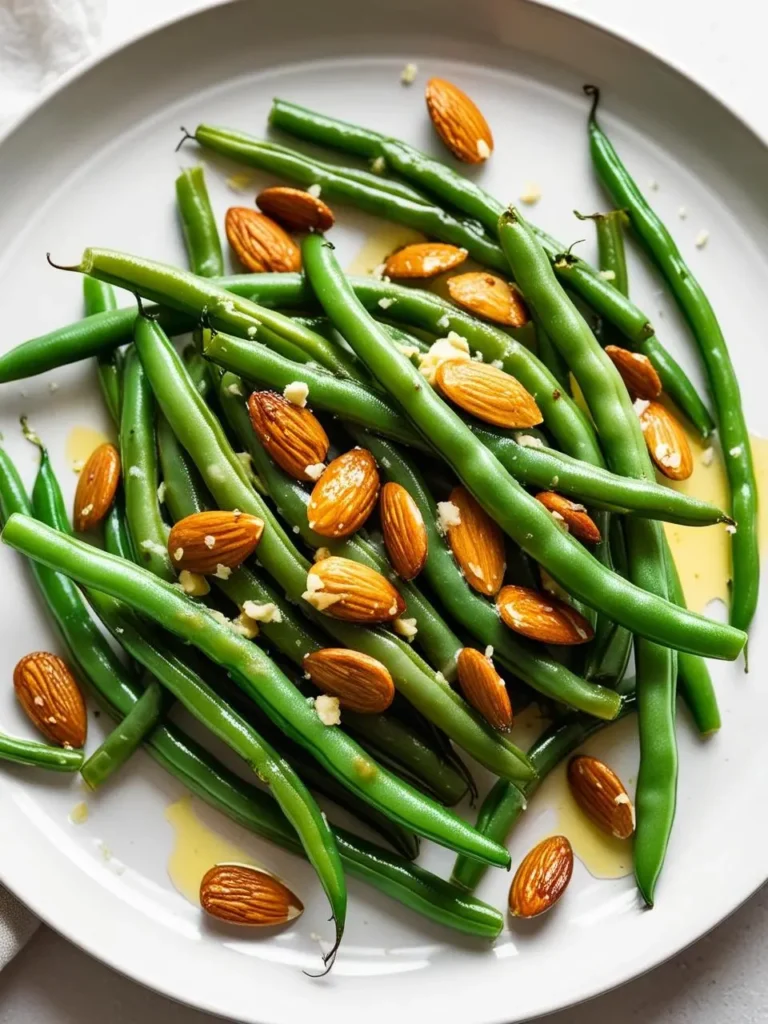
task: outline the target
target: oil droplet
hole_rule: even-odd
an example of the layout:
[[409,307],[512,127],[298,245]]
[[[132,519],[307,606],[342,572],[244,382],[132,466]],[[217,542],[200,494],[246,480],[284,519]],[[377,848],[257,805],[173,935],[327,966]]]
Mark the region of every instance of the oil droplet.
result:
[[425,241],[425,236],[418,232],[400,225],[388,224],[378,229],[367,238],[362,247],[347,267],[347,273],[357,275],[369,275],[379,266],[383,263],[392,252],[407,245]]
[[[723,523],[707,527],[686,527],[673,524],[665,524],[666,533],[674,555],[688,605],[693,611],[702,612],[710,601],[719,599],[728,607],[729,601],[728,581],[731,575],[731,553],[730,536]],[[685,493],[708,501],[726,510],[729,506],[728,488],[723,457],[719,450],[706,454],[710,444],[689,431],[688,436],[694,456],[695,471],[688,480],[677,482],[659,478],[663,482]],[[751,443],[760,500],[759,534],[761,551],[765,551],[768,541],[768,439],[752,436]]]
[[73,469],[82,468],[82,464],[86,461],[95,449],[110,439],[100,431],[89,427],[75,426],[69,433],[66,443],[66,458]]
[[218,863],[233,862],[261,867],[253,856],[215,832],[200,820],[195,811],[192,796],[186,796],[166,808],[165,817],[175,831],[174,846],[167,865],[168,875],[175,888],[192,904],[199,905],[199,893],[200,883],[207,870]]
[[76,825],[84,824],[88,820],[89,810],[87,803],[83,801],[81,801],[72,808],[69,815],[69,820],[71,824]]

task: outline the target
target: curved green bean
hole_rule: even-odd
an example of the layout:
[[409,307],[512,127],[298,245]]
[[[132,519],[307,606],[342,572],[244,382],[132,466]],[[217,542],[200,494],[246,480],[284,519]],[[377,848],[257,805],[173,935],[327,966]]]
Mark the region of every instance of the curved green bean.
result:
[[77,772],[83,764],[84,752],[79,749],[56,747],[37,742],[0,734],[0,761],[3,761],[60,772]]
[[205,180],[204,170],[201,165],[184,169],[176,180],[177,207],[180,219],[191,271],[203,277],[216,277],[224,274],[224,264],[221,243]]
[[130,711],[122,721],[87,759],[80,770],[84,781],[91,790],[96,790],[102,786],[123,767],[145,740],[148,734],[157,724],[166,706],[162,690],[149,675],[145,680],[145,688]]
[[[119,424],[120,414],[121,382],[121,354],[116,350],[99,352],[97,359],[97,370],[101,389],[109,412],[113,422]],[[115,310],[117,306],[116,296],[111,286],[86,275],[83,279],[83,294],[86,317],[96,314]]]

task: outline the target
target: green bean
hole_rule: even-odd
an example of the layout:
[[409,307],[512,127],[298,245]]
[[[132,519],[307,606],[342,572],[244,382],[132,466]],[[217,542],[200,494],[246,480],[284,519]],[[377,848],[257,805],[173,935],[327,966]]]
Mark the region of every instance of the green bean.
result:
[[195,129],[194,138],[201,146],[251,166],[266,170],[306,187],[317,185],[321,187],[323,197],[332,202],[349,203],[372,214],[405,224],[427,235],[466,249],[469,255],[484,265],[502,271],[506,270],[506,262],[499,246],[484,233],[476,223],[459,219],[414,190],[394,191],[383,184],[379,177],[326,164],[285,147],[270,143],[247,134],[221,127],[201,124]]
[[83,780],[91,790],[96,790],[120,770],[142,744],[150,731],[155,727],[165,708],[166,703],[163,696],[163,691],[150,677],[146,677],[145,689],[126,717],[103,741],[82,766],[81,773]]
[[134,549],[142,563],[162,579],[173,582],[176,577],[167,549],[168,529],[162,518],[158,496],[159,480],[157,462],[155,428],[155,404],[150,383],[136,351],[132,348],[128,352],[123,378],[120,442],[123,484],[125,493],[127,519]]
[[690,327],[706,369],[709,386],[714,402],[731,494],[732,513],[738,527],[732,535],[733,580],[731,604],[731,622],[740,629],[748,629],[757,606],[760,563],[757,532],[757,488],[748,429],[746,424],[737,377],[718,321],[706,295],[684,260],[670,233],[639,190],[596,120],[599,90],[587,85],[584,92],[593,99],[589,120],[590,149],[594,166],[602,183],[616,202],[626,208],[637,236],[666,279],[678,305]]
[[[160,405],[177,437],[190,454],[219,507],[249,512],[262,518],[266,526],[258,551],[258,560],[298,605],[305,590],[310,563],[296,551],[290,539],[270,510],[244,478],[242,466],[232,450],[221,425],[202,400],[173,347],[157,325],[143,318],[137,325],[136,343]],[[528,769],[518,750],[477,719],[467,713],[461,700],[446,683],[441,684],[433,671],[400,639],[382,630],[365,628],[322,615],[323,628],[343,644],[368,654],[383,663],[411,702],[418,701],[422,708],[430,707],[434,713],[450,714],[449,702],[453,703],[454,728],[461,728],[463,735],[462,745],[487,767],[498,774],[514,778],[527,776]],[[302,605],[309,614],[309,604]]]
[[176,180],[176,192],[177,204],[191,271],[203,277],[216,277],[224,274],[224,264],[221,244],[214,214],[211,205],[206,185],[203,166],[185,168]]
[[303,241],[304,267],[322,305],[348,342],[414,423],[430,440],[475,497],[502,529],[557,580],[569,593],[628,628],[660,644],[709,656],[735,659],[743,646],[746,635],[732,627],[724,626],[680,608],[623,580],[594,559],[578,542],[558,528],[542,505],[526,493],[474,436],[457,415],[452,412],[432,388],[427,387],[418,371],[389,342],[384,332],[360,304],[321,235],[309,235]]
[[[113,422],[119,423],[120,412],[121,374],[121,357],[117,350],[99,352],[97,359],[97,369],[100,386]],[[116,297],[111,286],[84,275],[83,285],[84,309],[87,317],[100,313],[116,310],[117,305]]]
[[[479,809],[476,826],[478,830],[502,844],[506,843],[515,824],[527,807],[529,801],[544,780],[567,756],[575,751],[608,723],[581,715],[568,717],[552,724],[530,747],[528,753],[537,770],[537,777],[520,790],[499,779],[487,794]],[[460,855],[455,862],[451,877],[453,883],[470,892],[476,888],[485,874],[484,868]],[[624,717],[635,709],[634,698],[630,697],[624,700],[620,717]]]
[[0,734],[0,761],[3,761],[60,772],[77,772],[82,766],[84,759],[84,752],[79,749],[54,747],[42,743]]

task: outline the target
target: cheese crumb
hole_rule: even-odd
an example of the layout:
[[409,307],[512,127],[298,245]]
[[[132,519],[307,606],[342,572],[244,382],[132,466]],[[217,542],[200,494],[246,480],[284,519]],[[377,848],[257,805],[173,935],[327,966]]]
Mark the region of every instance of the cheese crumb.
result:
[[81,515],[86,518],[92,514],[94,505],[91,503],[83,507],[81,511]]
[[295,381],[286,386],[283,391],[283,397],[291,403],[300,407],[305,407],[307,403],[307,399],[309,392],[309,388],[305,382]]
[[713,447],[709,446],[703,451],[702,456],[702,463],[706,466],[711,466],[714,460],[715,456],[715,451]]
[[157,490],[157,494],[158,502],[161,504],[165,503],[167,488],[164,481],[159,484]]
[[520,201],[527,205],[534,205],[540,201],[542,194],[540,187],[536,184],[532,182],[528,182],[525,186],[523,191],[520,196]]
[[216,609],[207,609],[210,615],[218,624],[230,627],[232,624],[231,620],[226,617],[223,613]]
[[204,536],[204,541],[205,545],[210,551],[214,548],[216,544],[216,540],[215,536],[209,534]]
[[320,183],[314,183],[307,188],[307,193],[315,198],[319,198],[321,194],[322,189]]
[[449,315],[446,313],[438,320],[436,325],[442,330],[448,330],[450,325]]
[[536,448],[544,448],[545,446],[542,440],[538,437],[534,435],[518,434],[515,438],[517,443],[523,447]]
[[394,619],[392,626],[395,632],[399,635],[407,639],[412,639],[417,635],[418,631],[416,618],[401,618]]
[[259,625],[243,612],[239,616],[233,620],[231,624],[234,631],[239,635],[249,639],[255,639],[259,634]]
[[181,561],[184,555],[184,551],[183,547],[178,547],[174,552],[174,557],[173,555],[175,561]]
[[418,73],[418,66],[414,63],[408,62],[403,68],[400,75],[400,81],[402,85],[409,86],[414,82]]
[[[246,332],[249,339],[254,339],[257,335],[258,329],[256,325],[248,327]],[[234,385],[230,386],[234,388]]]
[[726,527],[726,532],[733,536],[737,532],[737,528],[735,524],[727,524]]
[[743,446],[737,445],[729,450],[729,455],[733,457],[738,457],[742,455],[743,451]]
[[190,596],[199,597],[207,595],[210,591],[210,586],[203,575],[186,570],[182,570],[179,575],[179,583],[184,593]]
[[395,298],[383,297],[378,300],[378,306],[384,310],[387,310],[396,300]]
[[166,548],[150,539],[147,539],[142,541],[139,545],[142,551],[150,552],[160,557],[164,557],[167,553]]
[[447,501],[437,503],[437,526],[439,531],[444,534],[452,527],[458,527],[461,523],[460,509],[453,502]]
[[338,697],[322,694],[315,698],[314,704],[315,710],[321,722],[326,726],[335,726],[341,723],[340,705]]
[[331,553],[329,548],[325,547],[321,547],[316,550],[314,557],[314,562],[318,562],[330,557],[331,557]]
[[466,339],[453,331],[449,331],[448,335],[444,338],[437,339],[432,345],[428,351],[420,356],[419,371],[431,384],[435,383],[437,370],[442,363],[448,360],[470,361],[470,350]]
[[243,604],[242,610],[249,618],[257,622],[270,623],[279,623],[283,621],[282,612],[274,602],[259,603],[249,600]]
[[494,649],[492,645],[488,645],[484,651],[484,655],[486,659],[491,660],[494,653]]
[[228,385],[226,390],[231,394],[237,396],[242,396],[243,394],[242,388],[241,388],[239,383],[235,382]]
[[649,401],[638,398],[633,403],[633,407],[636,414],[640,417],[647,409],[649,405]]
[[477,153],[481,160],[485,160],[489,158],[491,154],[491,150],[487,142],[483,139],[477,139],[476,146]]
[[135,465],[130,467],[128,471],[128,475],[135,478],[139,478],[143,477],[143,472],[141,468]]
[[313,481],[317,481],[323,473],[325,469],[325,463],[319,463],[307,465],[304,470],[306,475]]
[[214,574],[216,578],[224,580],[228,580],[233,572],[231,568],[221,563],[217,563],[216,570]]
[[599,271],[598,276],[603,279],[609,281],[615,280],[616,276],[615,271],[608,269],[610,270],[603,270]]
[[383,156],[379,155],[371,161],[371,171],[375,174],[383,174],[386,169],[386,162]]
[[703,249],[707,245],[709,238],[709,231],[705,230],[701,230],[696,237],[695,242],[695,246],[699,249]]
[[405,356],[410,359],[420,354],[420,349],[414,345],[408,345],[395,342],[395,347]]

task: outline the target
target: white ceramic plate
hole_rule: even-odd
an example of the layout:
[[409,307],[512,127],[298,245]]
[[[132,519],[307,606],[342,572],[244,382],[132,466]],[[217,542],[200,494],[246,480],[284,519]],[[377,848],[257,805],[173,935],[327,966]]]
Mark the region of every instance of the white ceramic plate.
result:
[[[363,5],[347,0],[327,0],[322,5],[236,4],[215,8],[142,40],[77,76],[26,119],[0,146],[0,288],[3,348],[81,316],[78,280],[46,267],[46,250],[63,263],[75,260],[84,244],[113,246],[175,262],[184,260],[174,209],[173,182],[179,167],[196,159],[194,146],[174,154],[179,125],[211,120],[262,134],[271,96],[281,95],[435,148],[422,101],[423,78],[433,73],[454,79],[476,98],[494,128],[497,152],[477,177],[503,199],[514,199],[531,180],[543,189],[535,220],[568,241],[583,236],[570,211],[602,206],[588,162],[582,82],[595,81],[606,89],[604,121],[641,184],[660,183],[654,200],[677,234],[721,316],[741,378],[749,421],[754,433],[767,432],[765,331],[767,153],[759,141],[712,98],[646,53],[570,17],[523,2],[484,0],[463,4],[434,0]],[[451,936],[352,881],[352,910],[343,949],[331,977],[315,982],[300,971],[319,965],[316,933],[329,937],[326,908],[305,864],[275,852],[211,813],[207,820],[282,874],[307,900],[309,910],[295,929],[257,940],[214,933],[170,885],[165,870],[172,839],[163,810],[182,790],[141,755],[105,793],[90,799],[90,820],[75,828],[66,816],[82,794],[75,781],[10,768],[0,773],[0,878],[52,926],[102,960],[170,996],[239,1020],[286,1024],[306,1015],[343,1024],[413,1019],[427,1012],[443,1021],[476,1024],[518,1020],[587,998],[657,964],[716,924],[765,880],[765,816],[759,813],[765,789],[764,728],[767,712],[765,603],[751,637],[751,675],[734,666],[713,666],[724,715],[723,733],[705,745],[681,728],[682,763],[679,814],[656,910],[641,912],[630,880],[597,883],[580,865],[558,912],[528,927],[507,929],[492,948]],[[26,411],[47,441],[69,492],[76,482],[64,452],[73,425],[106,426],[91,367],[78,366],[1,389],[0,429],[29,482],[34,474],[35,452],[18,437],[18,416]],[[26,574],[13,552],[1,550],[0,726],[15,733],[28,731],[11,695],[10,674],[17,657],[55,642]],[[692,345],[647,267],[637,260],[632,283],[637,300],[658,322],[663,339],[698,377]],[[352,257],[376,222],[346,212],[334,235],[344,259]],[[514,861],[552,825],[545,808],[535,804],[511,843]],[[632,776],[635,755],[631,726],[607,740],[625,774]],[[209,175],[216,212],[253,196],[233,197],[219,165]],[[503,907],[509,879],[497,871],[479,894]],[[400,69],[413,59],[421,75],[410,90],[399,85]],[[451,857],[430,849],[426,863],[447,872]],[[701,229],[711,232],[706,250],[693,248]],[[89,748],[99,741],[100,722],[93,722]]]

